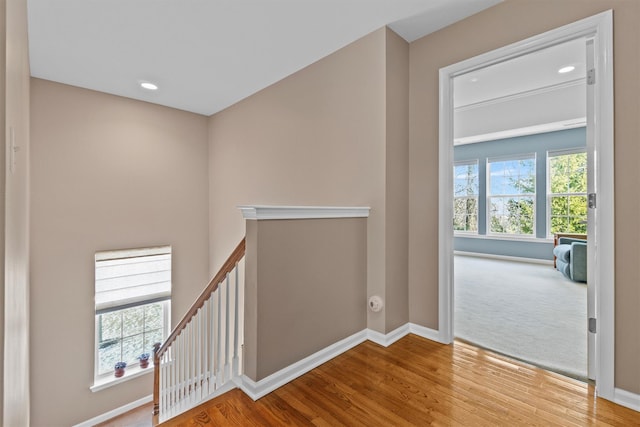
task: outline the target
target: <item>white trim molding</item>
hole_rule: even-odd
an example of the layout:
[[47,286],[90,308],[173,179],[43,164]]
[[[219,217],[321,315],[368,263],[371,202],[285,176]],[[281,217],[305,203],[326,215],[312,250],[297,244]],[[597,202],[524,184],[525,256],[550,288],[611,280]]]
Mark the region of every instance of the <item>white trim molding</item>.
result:
[[130,403],[120,407],[112,410],[88,420],[75,425],[72,427],[91,427],[95,425],[109,420],[153,401],[153,395],[149,395]]
[[367,340],[367,330],[363,330],[331,345],[291,365],[280,370],[257,382],[244,375],[241,377],[238,384],[242,391],[244,392],[255,401],[260,398],[326,362]]
[[238,207],[246,220],[269,220],[292,219],[313,219],[336,218],[368,218],[371,207],[339,207],[317,206],[279,206],[257,205],[243,205]]
[[453,340],[453,309],[454,305],[453,284],[454,279],[453,260],[453,230],[451,219],[453,215],[453,177],[452,173],[454,132],[453,79],[457,76],[568,41],[584,38],[586,51],[586,39],[593,40],[595,52],[594,65],[597,77],[593,86],[595,94],[595,118],[587,117],[588,135],[591,128],[595,142],[595,162],[597,166],[595,173],[595,186],[598,198],[594,241],[598,242],[594,277],[590,284],[595,285],[597,329],[594,357],[596,362],[595,377],[598,396],[611,400],[615,400],[614,383],[615,359],[615,269],[614,194],[613,119],[613,12],[609,10],[544,33],[462,61],[440,69],[439,76],[439,233],[438,285],[439,299],[438,305],[439,333],[442,342],[449,343]]
[[622,406],[624,406],[633,410],[640,412],[640,395],[633,393],[615,387],[614,394],[614,402]]
[[416,324],[408,323],[386,334],[369,329],[365,329],[319,351],[257,382],[244,375],[238,379],[236,383],[240,389],[255,401],[291,381],[367,340],[371,341],[382,346],[387,347],[407,335],[413,333],[424,338],[443,343],[437,331]]
[[367,339],[375,343],[384,347],[387,347],[410,333],[410,324],[406,324],[399,327],[387,334],[384,334],[374,330],[370,329],[367,330]]
[[454,249],[454,255],[480,258],[519,262],[533,264],[549,265],[552,266],[553,264],[553,260],[549,260],[533,258],[510,256],[485,253],[474,252],[456,251]]
[[450,342],[447,342],[440,332],[423,326],[412,323],[409,323],[409,332],[416,335],[426,339],[444,344],[450,344]]

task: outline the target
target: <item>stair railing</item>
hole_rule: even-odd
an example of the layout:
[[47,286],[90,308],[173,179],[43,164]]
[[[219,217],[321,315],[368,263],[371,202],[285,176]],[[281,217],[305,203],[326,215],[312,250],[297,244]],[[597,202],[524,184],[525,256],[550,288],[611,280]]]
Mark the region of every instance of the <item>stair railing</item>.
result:
[[153,426],[196,406],[219,392],[221,387],[242,374],[241,352],[242,348],[243,306],[244,284],[240,264],[245,254],[245,239],[242,239],[231,255],[162,345],[155,345],[154,358]]

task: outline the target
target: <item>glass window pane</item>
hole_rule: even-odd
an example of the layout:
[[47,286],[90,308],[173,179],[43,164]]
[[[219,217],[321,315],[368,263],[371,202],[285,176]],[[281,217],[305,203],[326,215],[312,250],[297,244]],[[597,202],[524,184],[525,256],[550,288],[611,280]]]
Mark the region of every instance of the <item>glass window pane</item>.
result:
[[568,196],[556,196],[551,198],[551,215],[555,216],[558,215],[567,215],[569,211]]
[[[549,188],[551,193],[550,202],[550,233],[565,232],[581,233],[586,232],[586,225],[582,223],[586,221],[587,211],[587,157],[585,152],[553,156],[549,158]],[[562,196],[553,196],[558,193],[563,194]]]
[[112,371],[116,362],[120,361],[120,340],[112,340],[101,344],[98,349],[98,374],[102,374],[107,373]]
[[565,230],[568,230],[568,217],[559,217],[553,216],[555,217],[551,217],[551,231],[552,235],[553,233],[566,232]]
[[132,364],[137,362],[137,358],[143,351],[144,347],[143,334],[138,334],[140,335],[136,335],[124,338],[122,342],[122,360],[128,364]]
[[586,218],[587,212],[587,196],[568,196],[568,204],[569,214],[572,216],[578,216]]
[[149,330],[162,328],[163,322],[162,307],[162,303],[156,303],[145,306],[145,331]]
[[144,323],[144,306],[139,306],[123,310],[123,335],[124,337],[133,335],[141,333],[143,331]]
[[159,329],[151,331],[145,333],[144,344],[144,352],[152,354],[153,350],[153,345],[158,342],[164,343],[163,330]]
[[99,314],[100,336],[97,338],[101,341],[110,340],[110,339],[119,338],[121,333],[121,312],[112,312],[100,315]]

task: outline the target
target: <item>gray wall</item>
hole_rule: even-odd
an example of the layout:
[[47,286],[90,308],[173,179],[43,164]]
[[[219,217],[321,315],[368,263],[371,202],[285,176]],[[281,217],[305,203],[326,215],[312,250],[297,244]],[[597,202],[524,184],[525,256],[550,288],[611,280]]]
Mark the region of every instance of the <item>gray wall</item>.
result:
[[536,153],[536,229],[535,238],[540,239],[546,239],[547,221],[546,215],[547,203],[546,194],[547,152],[586,147],[586,129],[584,127],[567,130],[456,146],[454,150],[454,161],[478,160],[479,172],[479,203],[478,236],[487,236],[482,238],[476,237],[464,237],[458,236],[454,238],[454,249],[458,251],[471,252],[539,259],[553,259],[552,252],[552,242],[539,240],[533,241],[492,239],[487,233],[486,188],[487,179],[486,172],[488,158],[514,155]]

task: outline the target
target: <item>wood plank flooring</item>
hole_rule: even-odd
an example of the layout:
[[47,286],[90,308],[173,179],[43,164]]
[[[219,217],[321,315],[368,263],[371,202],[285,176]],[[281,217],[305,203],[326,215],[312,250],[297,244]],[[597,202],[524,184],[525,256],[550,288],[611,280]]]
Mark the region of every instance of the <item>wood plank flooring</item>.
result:
[[640,413],[594,397],[594,389],[591,385],[533,367],[461,342],[450,345],[442,345],[410,334],[386,349],[368,341],[337,357],[255,402],[238,390],[212,400],[161,425],[178,427],[207,426],[487,426],[640,426]]

